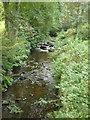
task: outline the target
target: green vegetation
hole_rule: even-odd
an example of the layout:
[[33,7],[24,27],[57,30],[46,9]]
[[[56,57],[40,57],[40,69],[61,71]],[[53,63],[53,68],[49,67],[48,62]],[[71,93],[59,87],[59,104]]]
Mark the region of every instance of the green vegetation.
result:
[[[2,82],[3,86],[3,90],[7,90],[6,89],[13,81],[10,74],[11,74],[12,71],[14,66],[20,66],[24,64],[25,64],[25,62],[24,60],[28,58],[28,54],[29,54],[31,49],[35,48],[38,44],[39,43],[49,37],[49,31],[53,28],[51,28],[52,26],[55,30],[55,22],[57,15],[58,14],[56,14],[58,10],[57,7],[57,3],[54,4],[50,3],[18,3],[6,2],[2,2],[4,3],[0,3],[1,4],[1,8],[2,14],[0,14],[2,21],[0,22],[2,31],[2,69],[2,74],[3,78]],[[51,12],[52,11],[54,12]]]
[[12,106],[8,106],[8,108],[10,111],[10,113],[17,114],[22,113],[23,112],[20,107],[14,106],[16,105],[10,105]]
[[[85,19],[80,23],[79,19],[84,17],[83,16],[82,14],[81,18],[79,14],[78,16],[78,20],[77,27],[75,26],[74,25],[72,29],[70,26],[68,30],[67,28],[67,31],[62,30],[58,35],[54,44],[56,46],[57,50],[56,50],[52,53],[53,61],[53,67],[52,65],[53,71],[52,69],[53,77],[56,79],[57,83],[55,86],[55,87],[58,91],[58,96],[60,100],[60,105],[62,102],[63,107],[59,107],[59,109],[58,110],[48,114],[48,117],[51,118],[88,118],[88,108],[89,104],[88,97],[88,59],[88,27],[89,27],[86,19]],[[82,5],[78,8],[84,7],[85,4]],[[87,10],[83,8],[84,13]],[[76,5],[75,7],[74,11],[76,9]],[[66,16],[69,17],[69,16],[70,15]],[[76,21],[77,20],[73,21],[76,22]],[[69,7],[68,9],[70,10]],[[69,19],[70,21],[70,18]],[[59,106],[59,103],[58,104]]]
[[[52,113],[48,115],[49,117],[56,118],[87,118],[88,116],[88,104],[89,106],[88,99],[88,74],[87,70],[88,66],[88,42],[86,41],[78,40],[78,38],[74,39],[74,40],[69,38],[68,40],[64,39],[61,40],[62,32],[57,38],[56,42],[55,40],[55,45],[56,45],[58,49],[58,44],[62,46],[61,47],[59,46],[61,49],[62,50],[55,50],[53,54],[54,59],[53,64],[53,75],[56,80],[57,80],[57,84],[55,87],[57,90],[58,88],[58,96],[60,99],[63,106],[62,108],[59,108],[59,110]],[[68,33],[63,33],[66,34]]]
[[[89,27],[87,19],[88,13],[87,15],[88,8],[87,3],[78,2],[64,3],[58,2],[52,3],[46,2],[37,2],[39,3],[31,2],[5,2],[1,3],[0,1],[0,10],[2,11],[0,14],[1,21],[0,22],[0,30],[2,30],[2,43],[2,68],[0,76],[2,77],[2,85],[3,91],[7,90],[8,86],[12,85],[13,81],[14,81],[12,77],[11,77],[13,69],[16,66],[21,66],[26,64],[25,61],[28,57],[28,56],[32,49],[33,49],[38,46],[38,44],[45,41],[50,39],[50,35],[52,37],[56,37],[54,43],[55,48],[54,52],[51,52],[51,57],[53,58],[52,67],[52,72],[53,76],[56,81],[55,89],[59,90],[58,91],[57,100],[53,101],[46,101],[43,99],[37,103],[42,103],[46,104],[48,103],[57,104],[55,105],[59,108],[55,111],[47,114],[48,118],[88,118],[88,104],[89,106],[88,97],[88,42],[88,29]],[[7,108],[10,110],[10,113],[19,113],[23,111],[19,108],[14,105]],[[34,84],[34,82],[31,83]]]

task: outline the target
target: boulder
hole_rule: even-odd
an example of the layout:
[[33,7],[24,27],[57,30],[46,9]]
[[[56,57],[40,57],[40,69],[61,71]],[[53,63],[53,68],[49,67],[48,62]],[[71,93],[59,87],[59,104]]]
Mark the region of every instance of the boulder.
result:
[[50,45],[48,46],[50,47],[54,47],[54,45],[52,44]]
[[39,47],[41,48],[39,49],[47,50],[47,47],[45,45],[43,45]]
[[45,46],[48,46],[48,44],[46,43],[42,44]]

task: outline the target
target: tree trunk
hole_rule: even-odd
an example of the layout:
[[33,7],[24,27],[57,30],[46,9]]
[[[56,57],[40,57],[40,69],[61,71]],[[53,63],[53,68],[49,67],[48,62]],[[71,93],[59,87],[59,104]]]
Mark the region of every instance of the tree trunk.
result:
[[8,13],[9,2],[3,2],[4,11],[5,19],[5,28],[7,33],[9,27],[8,26],[8,16],[9,18]]

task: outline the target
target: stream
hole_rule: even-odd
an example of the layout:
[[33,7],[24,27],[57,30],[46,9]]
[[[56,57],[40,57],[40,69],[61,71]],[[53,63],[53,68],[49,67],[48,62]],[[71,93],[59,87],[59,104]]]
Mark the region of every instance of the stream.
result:
[[[38,101],[42,100],[40,99],[49,100],[55,100],[56,98],[55,91],[53,88],[55,81],[52,77],[50,65],[49,53],[48,52],[40,51],[36,50],[38,49],[34,49],[30,54],[27,61],[27,64],[21,67],[15,67],[13,70],[13,77],[15,82],[11,85],[5,93],[3,93],[2,98],[3,100],[7,100],[9,102],[7,106],[7,104],[3,104],[2,109],[2,117],[5,118],[46,118],[46,114],[55,110],[56,108],[56,107],[48,103],[47,104],[39,103]],[[15,105],[20,107],[23,111],[22,113],[16,114],[11,114],[8,108],[6,107],[9,105],[13,105],[11,104],[15,104]]]

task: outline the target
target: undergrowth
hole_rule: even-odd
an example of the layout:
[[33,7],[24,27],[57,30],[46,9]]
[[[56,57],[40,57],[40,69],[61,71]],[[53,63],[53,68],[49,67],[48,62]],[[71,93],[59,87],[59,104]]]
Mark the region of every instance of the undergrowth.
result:
[[67,33],[65,32],[60,32],[55,42],[55,46],[59,49],[55,50],[52,54],[53,59],[53,67],[52,65],[53,71],[52,69],[53,77],[56,79],[57,83],[55,87],[58,88],[58,95],[60,98],[60,100],[63,105],[63,107],[59,108],[59,110],[53,112],[48,114],[48,117],[51,118],[88,118],[88,104],[89,106],[88,97],[88,70],[87,72],[88,66],[88,42],[83,40],[81,40],[76,37],[76,39],[73,39],[73,37],[69,38],[66,37],[63,40],[62,35],[64,35],[66,36]]

